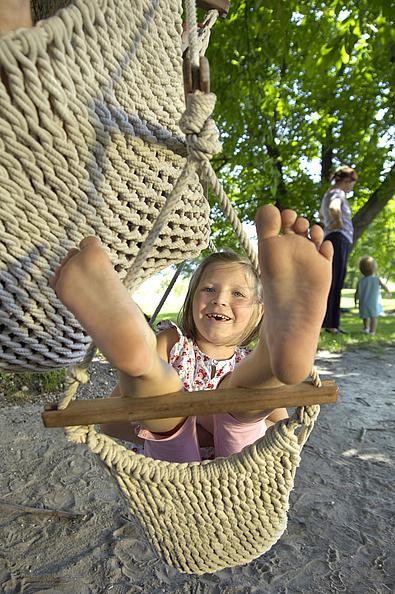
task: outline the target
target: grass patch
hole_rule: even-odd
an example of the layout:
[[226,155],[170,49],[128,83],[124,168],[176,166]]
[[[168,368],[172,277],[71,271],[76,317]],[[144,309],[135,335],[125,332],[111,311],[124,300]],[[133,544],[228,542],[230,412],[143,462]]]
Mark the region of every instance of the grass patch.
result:
[[0,372],[0,394],[3,400],[8,404],[14,405],[40,401],[41,397],[45,394],[63,390],[65,373],[64,368],[56,371],[44,372],[37,373],[31,372],[20,373]]
[[342,313],[341,320],[341,327],[349,334],[330,334],[323,331],[321,333],[318,348],[320,350],[327,350],[331,352],[341,352],[347,349],[354,348],[378,348],[395,344],[395,316],[393,315],[379,318],[377,331],[375,336],[367,335],[362,333],[362,321],[358,317],[357,311],[355,309]]
[[318,348],[320,350],[327,350],[331,352],[341,352],[347,349],[364,348],[373,348],[379,350],[386,346],[395,345],[395,300],[392,295],[391,298],[383,298],[382,303],[385,316],[379,316],[376,336],[367,335],[362,333],[363,324],[358,314],[358,310],[354,305],[354,289],[344,289],[342,292],[341,309],[342,307],[341,320],[341,327],[349,334],[330,334],[323,331],[321,333]]

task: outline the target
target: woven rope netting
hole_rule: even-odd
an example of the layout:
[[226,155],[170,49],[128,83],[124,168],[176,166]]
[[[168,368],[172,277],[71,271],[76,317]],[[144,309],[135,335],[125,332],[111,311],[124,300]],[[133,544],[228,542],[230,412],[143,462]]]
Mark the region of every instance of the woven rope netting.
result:
[[295,474],[300,461],[300,453],[319,413],[319,406],[298,408],[291,418],[270,428],[264,437],[238,454],[201,463],[178,464],[159,461],[133,453],[103,434],[96,432],[93,426],[80,428],[79,441],[88,445],[109,468],[118,482],[132,513],[140,520],[153,547],[165,562],[183,572],[201,574],[248,563],[266,552],[282,535],[286,527],[290,493],[293,487]]
[[[11,370],[47,370],[68,366],[82,359],[89,341],[72,315],[63,308],[48,285],[49,276],[68,250],[89,234],[100,236],[120,276],[124,278],[180,174],[186,161],[185,138],[178,125],[184,106],[181,51],[181,7],[175,2],[127,2],[99,0],[87,2],[76,0],[50,18],[29,29],[14,32],[0,39],[0,204],[0,368]],[[172,263],[197,256],[209,240],[209,208],[197,175],[192,172],[176,207],[143,265],[136,270],[130,289],[135,289],[148,277]],[[51,14],[50,9],[61,8],[61,2],[36,2],[32,5],[37,18]]]

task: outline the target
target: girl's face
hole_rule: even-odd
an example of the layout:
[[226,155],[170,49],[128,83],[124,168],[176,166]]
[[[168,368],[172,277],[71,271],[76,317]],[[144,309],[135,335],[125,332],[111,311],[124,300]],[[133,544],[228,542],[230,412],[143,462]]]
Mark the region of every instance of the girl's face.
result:
[[257,304],[255,289],[247,279],[243,266],[237,263],[212,263],[205,268],[193,298],[193,317],[198,336],[197,342],[202,351],[214,358],[227,358],[232,356],[235,347],[239,342],[247,327],[256,308],[260,308],[260,313],[263,313],[263,306]]

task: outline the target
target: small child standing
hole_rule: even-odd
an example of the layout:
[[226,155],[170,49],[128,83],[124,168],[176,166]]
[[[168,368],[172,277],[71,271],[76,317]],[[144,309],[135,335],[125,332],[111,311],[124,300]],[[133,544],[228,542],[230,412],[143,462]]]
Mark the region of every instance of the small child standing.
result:
[[359,266],[361,273],[365,276],[358,281],[354,298],[356,307],[359,304],[359,316],[363,321],[363,333],[373,335],[376,333],[378,317],[383,311],[380,298],[380,288],[384,289],[387,293],[391,292],[382,280],[375,274],[377,270],[377,264],[373,257],[366,256],[360,259]]

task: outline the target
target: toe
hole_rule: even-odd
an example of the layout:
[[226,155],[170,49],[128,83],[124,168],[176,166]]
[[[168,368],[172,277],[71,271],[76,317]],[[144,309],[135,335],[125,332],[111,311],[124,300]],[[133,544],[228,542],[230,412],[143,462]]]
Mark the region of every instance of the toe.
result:
[[333,244],[329,241],[324,241],[321,246],[319,251],[323,256],[329,260],[331,260],[333,256]]
[[293,229],[296,234],[306,237],[308,236],[309,225],[309,221],[306,218],[302,217],[298,217],[295,222],[293,226]]
[[79,245],[80,249],[84,249],[92,247],[102,247],[102,245],[101,241],[98,237],[94,236],[88,236],[82,240]]
[[60,270],[67,262],[77,254],[79,253],[79,250],[77,248],[73,248],[69,250],[65,257],[62,261],[58,268],[55,270]]
[[294,232],[294,231],[293,227],[297,219],[297,213],[294,211],[290,209],[284,209],[281,213],[281,230],[283,234],[290,233]]
[[66,255],[59,265],[59,266],[55,268],[53,275],[49,278],[49,284],[53,289],[55,288],[62,270],[69,260],[74,257],[78,252],[79,254],[79,250],[75,248],[72,248]]
[[318,225],[313,225],[310,231],[310,237],[313,242],[318,248],[320,247],[323,240],[324,232],[323,234],[323,229]]
[[258,209],[255,220],[257,232],[258,240],[266,239],[278,235],[280,231],[281,227],[281,216],[279,210],[274,206],[270,204],[262,206]]

